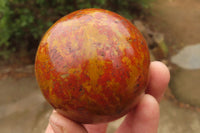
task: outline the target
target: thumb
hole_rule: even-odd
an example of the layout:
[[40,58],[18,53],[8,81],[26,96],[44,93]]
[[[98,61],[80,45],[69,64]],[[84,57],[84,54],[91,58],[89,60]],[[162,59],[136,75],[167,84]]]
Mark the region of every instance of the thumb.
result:
[[86,129],[81,125],[61,115],[55,111],[54,110],[50,117],[49,124],[49,126],[48,127],[50,126],[52,128],[48,128],[47,127],[46,133],[72,133],[70,132],[77,133],[87,133]]

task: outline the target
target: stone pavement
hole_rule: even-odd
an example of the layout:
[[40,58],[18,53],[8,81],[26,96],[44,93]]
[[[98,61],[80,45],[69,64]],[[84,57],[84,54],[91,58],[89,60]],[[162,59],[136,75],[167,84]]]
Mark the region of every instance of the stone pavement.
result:
[[193,44],[195,45],[190,45],[183,48],[176,54],[171,57],[171,62],[175,65],[173,70],[172,71],[172,76],[170,86],[171,89],[172,87],[172,91],[178,100],[191,105],[200,107],[200,96],[199,98],[200,90],[200,81],[199,83],[200,75],[200,44]]
[[[9,73],[5,74],[1,73],[0,86],[0,125],[1,133],[37,133],[44,132],[43,130],[47,123],[51,108],[46,102],[41,94],[36,82],[35,78],[32,73],[23,73],[22,75],[22,72],[18,73],[16,71],[10,75],[12,75],[13,76],[8,76]],[[2,70],[1,68],[1,71],[6,71],[9,69],[5,68],[7,69]],[[23,67],[22,70],[26,70]]]
[[[13,70],[6,68],[1,68],[0,77],[0,87],[1,85],[0,94],[0,125],[1,133],[40,133],[44,132],[48,122],[48,118],[50,114],[52,109],[47,103],[44,99],[39,89],[35,79],[33,71],[33,67],[27,66],[29,67],[18,68]],[[161,115],[159,129],[159,133],[180,133],[184,132],[197,133],[200,131],[200,112],[189,108],[180,107],[177,103],[172,100],[165,98],[161,103]],[[108,133],[112,133],[118,126],[122,120],[122,119],[111,123],[108,129]]]

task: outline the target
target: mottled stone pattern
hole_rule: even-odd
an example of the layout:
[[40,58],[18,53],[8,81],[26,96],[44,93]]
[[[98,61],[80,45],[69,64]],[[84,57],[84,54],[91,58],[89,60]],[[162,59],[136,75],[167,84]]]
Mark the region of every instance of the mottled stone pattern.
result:
[[147,83],[148,71],[150,62],[148,48],[146,42],[140,32],[129,21],[115,13],[106,10],[98,9],[84,9],[72,13],[58,20],[46,33],[40,43],[37,53],[35,65],[36,76],[40,87],[45,97],[51,105],[64,115],[76,121],[84,123],[94,123],[113,120],[127,113],[134,104],[136,104],[138,96],[145,90]]

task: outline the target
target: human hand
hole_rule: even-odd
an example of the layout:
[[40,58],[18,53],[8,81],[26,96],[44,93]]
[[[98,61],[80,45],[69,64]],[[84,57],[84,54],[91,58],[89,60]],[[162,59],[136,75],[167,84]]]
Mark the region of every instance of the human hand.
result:
[[[160,62],[156,61],[150,64],[149,81],[148,86],[144,95],[142,96],[140,101],[136,107],[131,111],[127,114],[124,120],[120,126],[116,131],[116,133],[157,133],[158,126],[159,120],[159,103],[162,97],[169,82],[170,76],[169,71],[165,65]],[[55,111],[54,110],[50,118],[48,127],[47,128],[45,133],[106,133],[107,125],[107,123],[99,124],[86,124],[82,125],[64,117]]]

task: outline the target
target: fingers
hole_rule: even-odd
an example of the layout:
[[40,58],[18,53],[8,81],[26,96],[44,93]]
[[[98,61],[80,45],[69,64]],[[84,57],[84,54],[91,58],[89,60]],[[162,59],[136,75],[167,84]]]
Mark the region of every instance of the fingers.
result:
[[158,126],[159,120],[159,105],[158,103],[161,99],[166,89],[170,79],[170,74],[168,68],[162,63],[157,61],[150,63],[149,81],[148,88],[147,86],[146,94],[143,96],[135,109],[128,113],[125,119],[117,131],[117,133],[124,133],[122,132],[131,133],[157,133]]
[[146,94],[145,94],[139,103],[135,110],[131,111],[132,112],[128,113],[125,119],[116,132],[117,133],[157,133],[158,126],[159,120],[159,107],[158,103],[155,98],[150,95]]
[[146,92],[147,93],[155,97],[157,100],[159,102],[164,94],[165,91],[169,82],[170,78],[170,74],[168,68],[162,63],[158,61],[155,61],[151,63],[150,66],[149,78],[149,82]]
[[84,125],[88,132],[89,133],[106,133],[107,127],[107,123],[102,123],[104,124],[86,124]]
[[76,123],[73,121],[66,118],[58,113],[54,111],[50,117],[49,124],[45,133],[69,133],[67,132],[72,133],[87,133],[86,129],[81,125]]
[[54,133],[54,132],[50,124],[49,123],[46,129],[45,133]]

